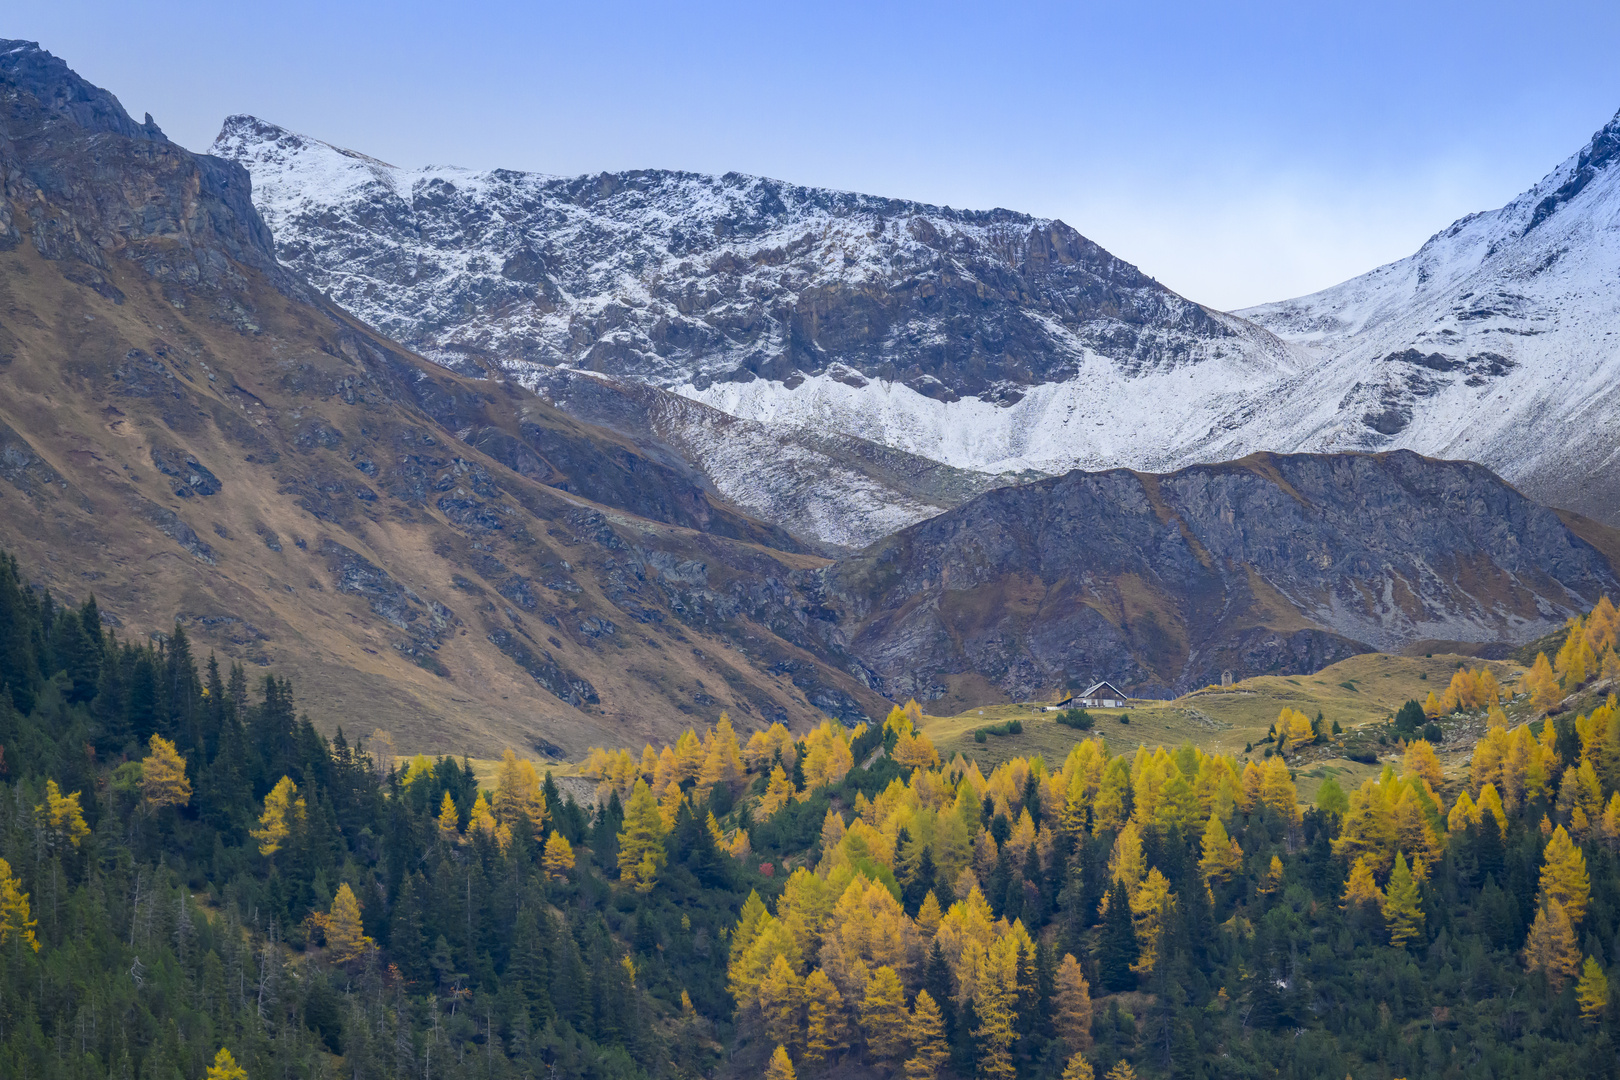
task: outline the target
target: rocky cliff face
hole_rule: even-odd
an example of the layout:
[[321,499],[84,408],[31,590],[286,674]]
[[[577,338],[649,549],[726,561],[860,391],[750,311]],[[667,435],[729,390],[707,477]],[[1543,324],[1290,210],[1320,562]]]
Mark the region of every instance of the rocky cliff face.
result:
[[270,233],[251,202],[248,172],[232,161],[191,154],[169,142],[149,115],[136,125],[113,95],[82,80],[62,61],[29,42],[0,40],[0,86],[7,120],[0,141],[0,245],[14,246],[25,232],[42,257],[71,266],[67,272],[116,301],[118,294],[105,275],[110,258],[138,265],[180,301],[185,287],[243,283],[232,266],[251,267],[284,291],[299,292],[302,285],[278,263]]
[[1083,472],[986,494],[944,515],[915,525],[822,573],[828,605],[838,611],[852,648],[881,677],[891,696],[952,697],[981,678],[1020,698],[1098,677],[1147,695],[1180,692],[1219,680],[1220,673],[1301,673],[1371,648],[1394,650],[1420,640],[1522,641],[1548,631],[1616,586],[1614,532],[1590,522],[1566,522],[1474,464],[1434,461],[1403,452],[1384,455],[1264,456],[1159,475]]

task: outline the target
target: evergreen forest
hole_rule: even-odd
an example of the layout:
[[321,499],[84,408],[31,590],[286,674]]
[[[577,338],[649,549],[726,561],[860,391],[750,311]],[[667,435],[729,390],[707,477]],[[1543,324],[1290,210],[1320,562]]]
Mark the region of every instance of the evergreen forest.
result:
[[[1114,746],[1078,723],[1067,759],[1015,758],[991,769],[936,753],[911,702],[877,725],[738,731],[725,715],[667,745],[594,749],[576,778],[509,754],[482,781],[466,759],[373,753],[287,680],[195,654],[182,627],[147,642],[119,636],[95,605],[63,606],[0,556],[0,1078],[38,1080],[499,1080],[518,1077],[1041,1078],[1620,1077],[1616,1043],[1620,941],[1620,706],[1610,694],[1620,613],[1606,600],[1570,627],[1518,688],[1462,670],[1443,694],[1401,710],[1379,775],[1348,791],[1329,780],[1302,806],[1290,763],[1297,746],[1325,736],[1303,713],[1280,716],[1273,741],[1244,760],[1181,747]],[[1482,730],[1465,778],[1443,776],[1431,739],[1459,716]]]

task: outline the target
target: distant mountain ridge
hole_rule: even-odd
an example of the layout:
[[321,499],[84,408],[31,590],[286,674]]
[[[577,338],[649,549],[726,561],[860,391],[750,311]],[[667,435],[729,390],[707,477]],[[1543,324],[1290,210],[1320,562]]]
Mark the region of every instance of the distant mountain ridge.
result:
[[[572,367],[679,393],[748,421],[857,437],[965,470],[995,474],[1128,464],[1151,469],[1181,464],[1249,387],[1295,371],[1295,354],[1263,330],[1180,297],[1062,223],[1003,210],[968,212],[732,174],[710,176],[652,170],[574,178],[448,168],[401,169],[251,117],[228,118],[213,148],[253,172],[256,203],[276,234],[279,257],[357,315],[452,368],[495,367],[530,383],[546,377],[540,367]],[[842,544],[863,533],[858,501],[809,539]],[[728,496],[750,506],[769,503],[773,493],[731,488]]]
[[[1483,462],[1539,499],[1620,525],[1620,480],[1608,462],[1620,435],[1620,240],[1616,122],[1508,207],[1457,221],[1413,256],[1313,296],[1223,315],[1177,296],[1063,224],[1006,211],[964,212],[738,176],[709,177],[652,170],[574,179],[441,168],[403,170],[248,117],[230,118],[214,147],[254,173],[256,200],[276,233],[279,255],[349,307],[445,363],[494,365],[521,379],[539,380],[537,365],[576,367],[682,394],[769,429],[843,433],[976,473],[1127,468],[1160,472],[1254,453],[1397,449]],[[848,544],[855,501],[839,524],[806,539]],[[744,481],[729,494],[754,507],[772,502]],[[803,506],[783,510],[803,527]]]

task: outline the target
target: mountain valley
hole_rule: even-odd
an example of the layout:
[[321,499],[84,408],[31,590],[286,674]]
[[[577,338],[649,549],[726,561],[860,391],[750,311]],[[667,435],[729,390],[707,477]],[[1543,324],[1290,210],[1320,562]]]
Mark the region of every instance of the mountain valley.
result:
[[[1541,507],[1480,467],[1403,453],[1257,456],[1170,471],[1075,471],[1048,478],[1015,454],[964,467],[847,430],[835,417],[802,423],[734,415],[703,400],[802,379],[853,394],[913,394],[957,425],[970,409],[1008,416],[1097,363],[1141,389],[1160,379],[1245,393],[1233,373],[1298,380],[1308,353],[1251,324],[1188,304],[1059,224],[1000,213],[976,215],[730,178],[648,173],[594,184],[441,170],[415,176],[245,118],[232,118],[219,147],[253,168],[183,150],[35,46],[12,42],[0,55],[6,110],[0,334],[9,398],[0,405],[5,544],[67,600],[93,593],[130,634],[167,633],[178,623],[204,647],[291,674],[330,726],[394,731],[401,744],[493,755],[510,743],[559,756],[668,731],[723,709],[744,729],[829,716],[851,724],[912,695],[939,709],[1020,700],[1104,676],[1141,695],[1179,694],[1234,672],[1300,674],[1355,654],[1434,642],[1475,651],[1539,637],[1616,587],[1620,542],[1606,525]],[[672,330],[680,267],[701,255],[714,290],[689,318],[710,320],[763,289],[759,332]],[[905,305],[858,347],[833,334],[854,294],[830,257],[847,246],[865,290]],[[488,250],[521,239],[507,218],[555,225],[535,282],[495,274]],[[664,282],[639,308],[561,300],[643,271]],[[905,379],[879,362],[902,321],[923,340],[948,323],[968,345],[903,351]],[[804,304],[837,294],[837,319],[804,322]],[[593,277],[577,259],[630,259]],[[366,323],[388,327],[436,359],[389,341]],[[823,238],[801,251],[784,238],[798,229]],[[676,228],[682,198],[704,229]],[[781,355],[799,330],[823,327]]]

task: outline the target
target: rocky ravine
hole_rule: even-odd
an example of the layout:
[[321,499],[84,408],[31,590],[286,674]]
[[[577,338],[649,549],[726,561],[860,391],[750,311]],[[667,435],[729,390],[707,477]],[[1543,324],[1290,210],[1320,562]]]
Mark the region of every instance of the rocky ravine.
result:
[[633,439],[647,452],[694,464],[722,498],[763,520],[779,524],[795,536],[817,541],[831,554],[861,548],[908,525],[932,517],[980,493],[1020,481],[1039,478],[1039,474],[993,474],[959,469],[834,430],[769,424],[741,419],[685,397],[641,383],[567,368],[524,365],[517,376],[543,398],[570,415]]

